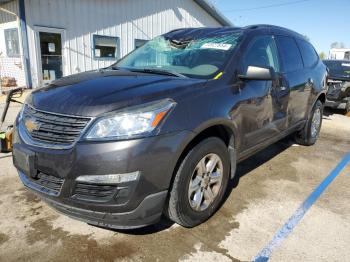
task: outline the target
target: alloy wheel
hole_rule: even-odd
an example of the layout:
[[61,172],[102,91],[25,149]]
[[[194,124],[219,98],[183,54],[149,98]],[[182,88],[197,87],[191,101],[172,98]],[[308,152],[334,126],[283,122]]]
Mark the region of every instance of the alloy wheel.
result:
[[223,165],[222,161],[218,155],[211,153],[202,158],[197,165],[192,175],[188,190],[188,198],[191,208],[196,211],[203,211],[207,209],[214,201],[219,193],[222,182],[223,176]]
[[321,121],[321,109],[319,108],[317,108],[314,113],[312,120],[311,127],[311,135],[313,138],[317,137],[318,133],[320,129]]

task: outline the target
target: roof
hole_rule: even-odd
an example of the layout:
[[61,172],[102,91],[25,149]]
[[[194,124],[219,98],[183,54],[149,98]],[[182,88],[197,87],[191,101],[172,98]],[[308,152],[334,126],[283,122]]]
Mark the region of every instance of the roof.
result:
[[206,0],[192,0],[196,3],[223,26],[233,26],[233,25],[228,18],[227,18],[211,4]]
[[[211,16],[216,20],[223,26],[233,26],[233,24],[219,11],[211,4],[206,0],[192,0],[196,3],[202,8]],[[13,1],[11,0],[0,0],[0,5],[9,2]]]
[[195,39],[199,39],[209,37],[218,37],[228,35],[233,33],[234,32],[241,31],[241,28],[237,27],[219,27],[215,28],[207,27],[201,27],[199,28],[186,28],[176,29],[165,34],[164,35],[165,38],[176,42],[183,43],[187,43],[192,40]]
[[297,32],[287,28],[279,26],[266,24],[258,24],[254,25],[250,25],[242,28],[244,30],[253,30],[266,29],[276,34],[280,34],[287,35],[299,38],[306,40],[305,38],[306,37],[301,34]]
[[204,37],[211,37],[222,36],[234,33],[235,32],[263,30],[268,30],[275,33],[296,37],[304,39],[302,35],[294,31],[282,27],[271,25],[266,25],[262,24],[260,25],[252,25],[244,27],[217,27],[215,28],[211,27],[189,28],[184,28],[176,29],[165,34],[165,38],[174,40],[182,42],[187,42],[193,39],[198,39]]

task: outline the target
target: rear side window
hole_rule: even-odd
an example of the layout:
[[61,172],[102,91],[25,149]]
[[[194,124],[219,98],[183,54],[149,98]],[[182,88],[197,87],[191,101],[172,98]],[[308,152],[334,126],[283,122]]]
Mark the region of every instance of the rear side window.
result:
[[312,45],[304,40],[298,39],[297,38],[297,42],[300,48],[300,49],[305,66],[309,68],[314,66],[318,61],[318,56],[315,50]]
[[283,70],[285,73],[299,70],[303,68],[303,63],[301,55],[298,47],[294,38],[285,36],[278,36],[276,37],[278,48],[279,48],[281,60],[282,60]]

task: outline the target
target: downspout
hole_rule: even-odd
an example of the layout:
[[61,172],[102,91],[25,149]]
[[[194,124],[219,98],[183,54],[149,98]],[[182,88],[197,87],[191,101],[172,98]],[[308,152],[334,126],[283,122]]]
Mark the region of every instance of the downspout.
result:
[[32,88],[32,80],[30,64],[29,55],[29,49],[27,29],[26,19],[25,6],[24,0],[18,0],[19,2],[19,16],[20,22],[19,20],[20,26],[22,43],[23,53],[24,66],[26,83],[28,88]]

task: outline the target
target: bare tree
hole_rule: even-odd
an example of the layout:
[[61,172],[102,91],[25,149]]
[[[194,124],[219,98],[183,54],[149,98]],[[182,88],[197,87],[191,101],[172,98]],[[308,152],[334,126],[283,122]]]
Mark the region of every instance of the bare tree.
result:
[[345,44],[342,42],[334,42],[331,44],[331,48],[345,48]]

